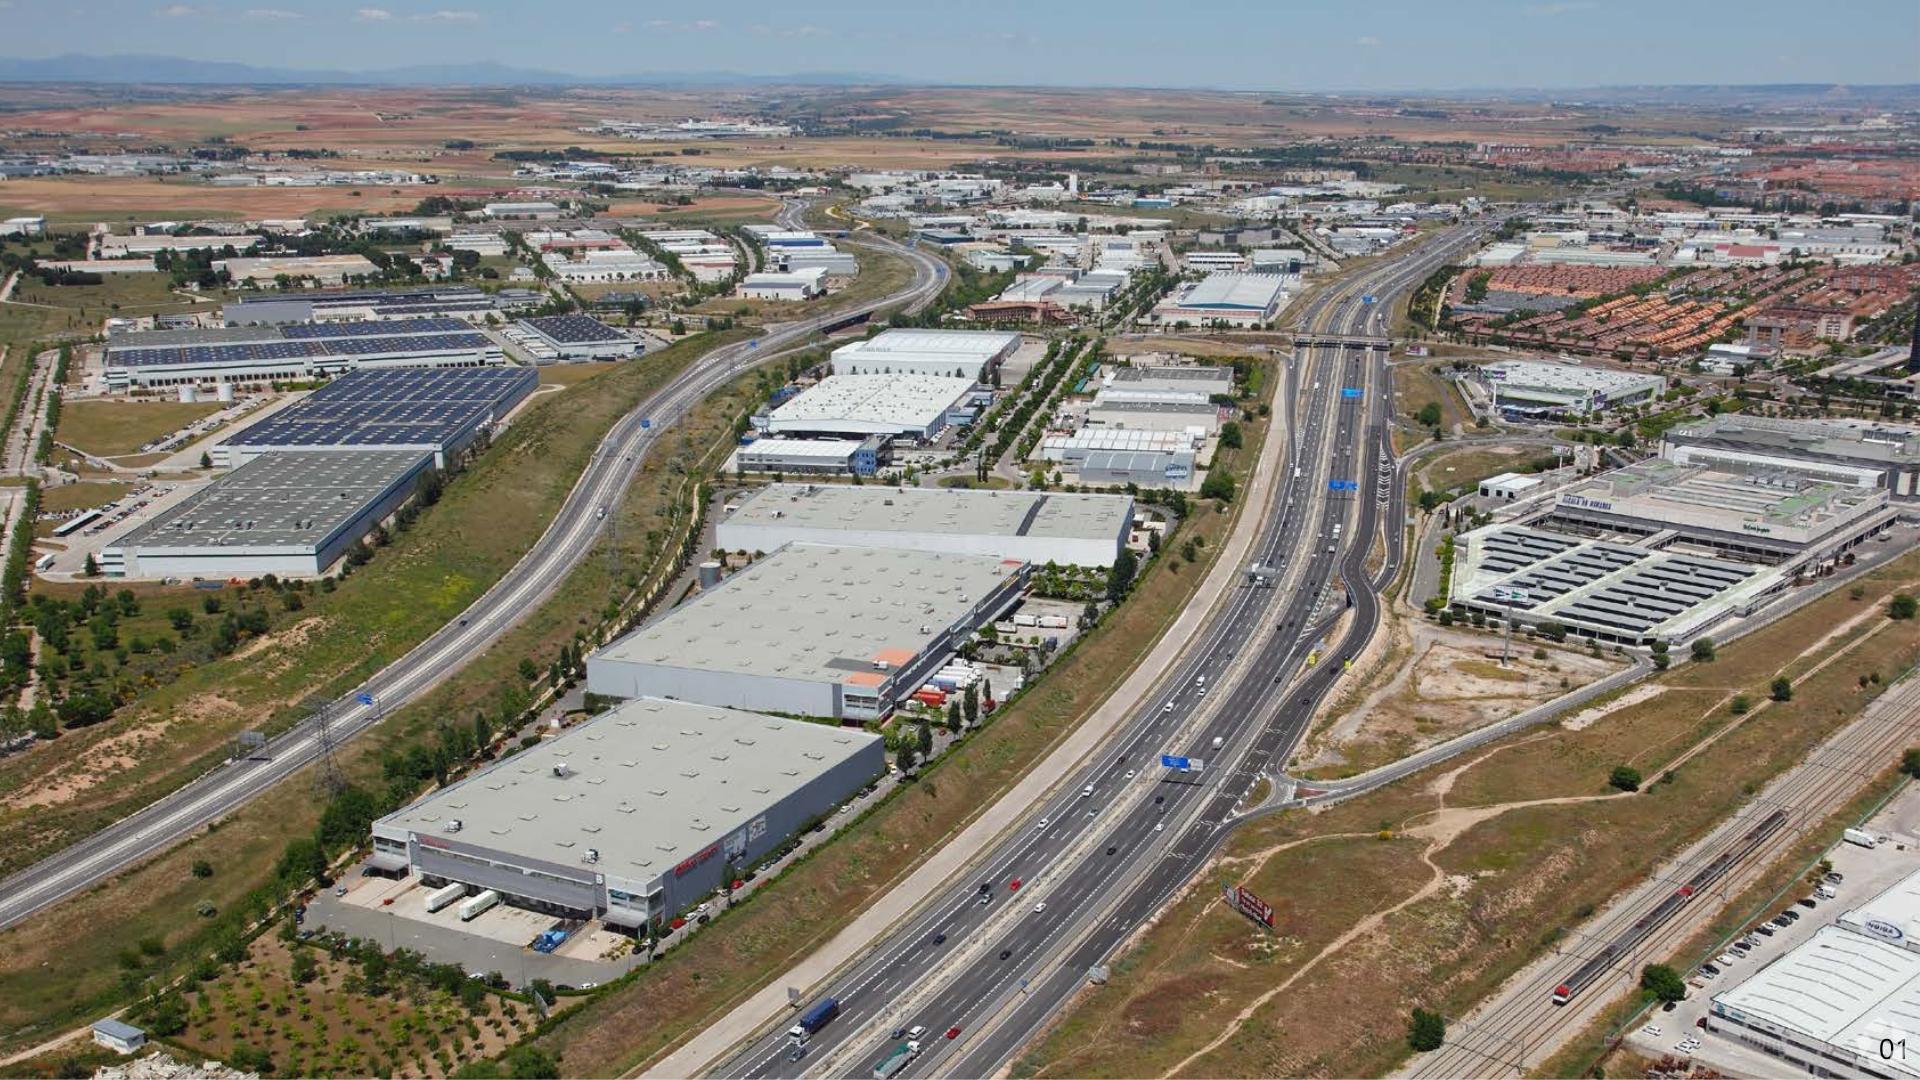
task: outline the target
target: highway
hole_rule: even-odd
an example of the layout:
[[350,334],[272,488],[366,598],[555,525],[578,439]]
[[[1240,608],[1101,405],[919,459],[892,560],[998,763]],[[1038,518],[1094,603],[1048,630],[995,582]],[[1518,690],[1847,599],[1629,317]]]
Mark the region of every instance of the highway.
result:
[[[761,337],[710,351],[620,420],[608,432],[545,533],[499,581],[456,618],[327,708],[328,736],[337,747],[463,668],[538,606],[593,549],[606,523],[596,511],[614,504],[632,480],[646,451],[695,405],[748,367],[808,342],[824,326],[895,305],[915,312],[931,301],[949,280],[943,261],[870,232],[852,241],[887,250],[913,264],[914,279],[891,294],[803,321],[769,325]],[[8,927],[181,841],[313,763],[322,748],[318,721],[309,718],[274,738],[262,752],[217,768],[128,817],[0,882],[0,928]],[[805,205],[791,202],[780,211],[780,222],[797,227]]]
[[[1366,567],[1381,514],[1387,514],[1387,556],[1378,581],[1391,580],[1401,556],[1404,511],[1386,438],[1390,407],[1384,351],[1327,345],[1295,351],[1275,408],[1298,421],[1281,430],[1293,439],[1284,475],[1257,516],[1256,564],[1274,570],[1274,585],[1243,584],[1230,593],[1170,673],[1081,770],[915,914],[799,1005],[834,996],[842,1009],[794,1061],[784,1017],[718,1067],[722,1076],[865,1076],[893,1045],[892,1030],[924,1024],[923,1054],[900,1075],[994,1075],[1128,934],[1163,906],[1226,837],[1238,805],[1255,780],[1285,764],[1316,707],[1341,674],[1341,660],[1358,649],[1344,644],[1307,666],[1351,594],[1352,612],[1343,641],[1365,642],[1379,619],[1377,583]],[[1478,223],[1452,229],[1330,288],[1309,302],[1302,321],[1315,338],[1381,333],[1395,295],[1413,287],[1492,226]],[[1162,752],[1205,759],[1205,769],[1182,774],[1159,766]],[[1354,489],[1331,490],[1329,481],[1354,481]]]

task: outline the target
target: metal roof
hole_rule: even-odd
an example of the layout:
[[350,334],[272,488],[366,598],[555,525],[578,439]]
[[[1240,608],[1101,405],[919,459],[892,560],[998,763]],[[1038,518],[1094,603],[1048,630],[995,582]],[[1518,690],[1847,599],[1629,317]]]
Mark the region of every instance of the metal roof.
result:
[[857,532],[969,534],[1000,537],[1049,537],[1113,540],[1131,520],[1134,502],[1130,496],[1117,495],[862,486],[791,484],[772,484],[744,500],[723,524],[826,528]]
[[702,594],[599,650],[601,660],[813,681],[845,682],[851,675],[881,671],[876,661],[917,656],[1016,572],[1018,563],[993,557],[794,542],[727,578],[722,586]]
[[534,391],[538,381],[537,371],[525,366],[466,368],[369,370],[346,373],[302,400],[226,439],[223,445],[255,447],[432,447],[440,451],[488,418],[498,419]]
[[770,417],[775,429],[806,430],[812,425],[821,425],[823,430],[836,430],[846,425],[870,428],[925,429],[934,426],[972,390],[976,383],[972,378],[915,374],[862,374],[831,375],[774,410]]
[[1792,1031],[1811,1043],[1825,1043],[1870,1059],[1894,1075],[1920,1076],[1914,1062],[1883,1059],[1877,1049],[1882,1038],[1920,1038],[1920,954],[1831,924],[1818,929],[1813,937],[1758,971],[1742,983],[1713,997],[1713,1012],[1749,1023],[1757,1020]]
[[109,546],[125,549],[234,548],[317,548],[408,473],[420,470],[430,458],[421,450],[344,450],[321,454],[268,452],[260,455],[115,540]]
[[1178,306],[1186,308],[1212,308],[1261,311],[1269,309],[1278,301],[1286,280],[1283,275],[1269,274],[1211,273],[1178,298]]
[[434,793],[380,820],[377,825],[423,834],[447,835],[449,821],[459,820],[462,843],[556,863],[585,862],[587,848],[597,849],[596,869],[618,876],[647,882],[744,827],[771,806],[882,738],[860,730],[670,700],[643,698],[627,702]]

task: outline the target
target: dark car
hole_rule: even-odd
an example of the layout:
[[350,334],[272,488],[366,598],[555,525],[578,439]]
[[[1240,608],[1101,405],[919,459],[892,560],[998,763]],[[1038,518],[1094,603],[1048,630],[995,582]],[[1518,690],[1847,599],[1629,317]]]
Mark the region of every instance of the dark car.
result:
[[937,945],[944,944],[947,939],[947,935],[943,933],[936,933],[932,939],[932,944]]
[[1720,974],[1720,968],[1710,962],[1701,964],[1699,970],[1710,976],[1716,976]]
[[1106,850],[1106,856],[1113,856],[1117,851],[1117,846],[1109,846]]
[[1011,949],[1002,949],[999,954],[999,959],[1003,961],[1009,958],[1012,954]]
[[1817,900],[1812,897],[1804,897],[1797,901],[1798,905],[1809,909],[1813,909],[1817,907]]
[[904,1026],[900,1027],[896,1027],[892,1032],[890,1036],[891,1039],[897,1041],[905,1038],[907,1030]]
[[1164,803],[1164,795],[1156,797],[1154,801],[1156,805],[1160,805]]

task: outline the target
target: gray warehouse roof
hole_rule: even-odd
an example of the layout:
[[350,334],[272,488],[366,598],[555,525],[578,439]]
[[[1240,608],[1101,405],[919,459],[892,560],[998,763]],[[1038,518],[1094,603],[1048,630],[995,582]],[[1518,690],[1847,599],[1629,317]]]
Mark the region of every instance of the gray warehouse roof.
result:
[[906,663],[1008,579],[1018,565],[996,557],[796,543],[788,545],[728,578],[725,583],[604,647],[596,656],[609,661],[837,683],[881,673],[877,661],[896,668]]
[[344,450],[322,454],[271,452],[260,455],[114,541],[114,547],[218,547],[223,546],[316,548],[409,472],[420,469],[430,456],[421,450]]
[[445,835],[449,821],[460,821],[459,836],[464,843],[558,863],[580,862],[593,847],[606,873],[647,881],[747,825],[754,817],[881,738],[862,731],[691,703],[645,698],[630,701],[437,792],[381,820],[378,825],[424,834]]
[[977,535],[1058,537],[1112,540],[1132,517],[1132,499],[1127,496],[1087,494],[1053,494],[1031,491],[1002,491],[793,484],[773,484],[743,501],[725,524],[780,525],[859,531],[964,533]]

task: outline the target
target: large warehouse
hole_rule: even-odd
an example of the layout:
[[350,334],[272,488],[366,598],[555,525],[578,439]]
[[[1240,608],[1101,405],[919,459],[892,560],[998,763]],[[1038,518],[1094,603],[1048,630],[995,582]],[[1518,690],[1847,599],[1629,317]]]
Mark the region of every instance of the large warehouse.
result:
[[985,380],[992,368],[1007,360],[1020,348],[1021,336],[1014,332],[955,330],[890,329],[873,338],[841,346],[832,352],[832,370],[835,375],[866,374],[915,374]]
[[109,543],[100,553],[101,571],[110,576],[133,578],[248,578],[271,573],[281,576],[311,577],[325,573],[347,550],[416,491],[420,476],[432,467],[432,455],[416,450],[351,450],[322,454],[274,453],[257,457]]
[[1727,414],[1675,427],[1663,436],[1662,456],[1681,464],[1778,464],[1838,483],[1882,488],[1898,501],[1920,500],[1920,428],[1874,420],[1846,419],[1791,420]]
[[1666,379],[1659,375],[1578,365],[1516,360],[1504,360],[1480,366],[1478,373],[1496,408],[1511,419],[1541,419],[1587,415],[1618,406],[1650,401],[1666,391]]
[[1285,299],[1286,276],[1274,274],[1222,273],[1210,273],[1199,282],[1182,286],[1152,309],[1152,316],[1161,323],[1186,323],[1199,326],[1222,324],[1237,327],[1253,327],[1275,320]]
[[1109,567],[1128,536],[1134,510],[1132,496],[1003,491],[796,484],[772,484],[744,500],[717,525],[716,546],[727,551],[772,551],[792,541],[987,556],[1044,564]]
[[876,435],[861,439],[798,439],[771,437],[754,439],[737,450],[726,471],[804,475],[842,475],[873,476],[891,460],[891,439],[887,436]]
[[445,286],[398,290],[355,290],[292,294],[267,293],[242,295],[222,306],[221,319],[233,326],[271,323],[382,321],[435,317],[456,317],[474,323],[517,307],[540,303],[544,296],[530,290],[504,290],[493,294],[471,286]]
[[514,328],[528,333],[553,352],[558,359],[573,361],[620,359],[635,356],[644,351],[644,343],[590,316],[571,314],[524,319],[514,324]]
[[1156,400],[1118,400],[1103,393],[1097,396],[1088,413],[1088,423],[1096,428],[1174,432],[1197,430],[1206,435],[1217,434],[1221,424],[1220,407],[1205,399],[1178,401]]
[[771,435],[859,437],[888,435],[929,442],[950,424],[970,422],[976,382],[972,378],[910,374],[831,375],[754,422],[756,427]]
[[503,351],[489,338],[456,318],[429,317],[373,322],[262,324],[219,329],[197,329],[115,333],[109,337],[104,359],[107,384],[113,390],[219,383],[239,384],[305,380],[372,368],[421,367],[466,367],[502,363]]
[[599,919],[608,927],[631,932],[660,927],[772,853],[797,833],[828,814],[886,771],[882,737],[865,732],[723,708],[656,699],[632,700],[461,780],[373,823],[372,866],[391,872],[412,871],[429,884],[462,883],[472,893],[496,889],[508,904],[566,917]]
[[858,721],[887,717],[897,701],[917,690],[974,630],[1001,614],[1018,599],[1029,571],[1028,564],[996,557],[791,543],[588,657],[587,692],[615,697],[663,697],[721,706]]
[[333,451],[352,448],[404,449],[430,453],[435,467],[443,468],[484,431],[491,429],[534,392],[538,384],[538,372],[526,366],[506,366],[485,368],[361,371],[341,376],[304,399],[237,433],[217,447],[222,463],[231,468],[263,453],[279,451]]
[[1233,392],[1233,368],[1219,366],[1140,365],[1120,365],[1107,368],[1104,383],[1106,388],[1117,391],[1186,392],[1198,393],[1204,396],[1229,395]]
[[1686,642],[1728,618],[1747,614],[1788,587],[1796,573],[1814,570],[1891,526],[1895,517],[1884,492],[1856,490],[1777,470],[1745,474],[1724,473],[1653,459],[1595,478],[1513,521],[1493,524],[1458,537],[1449,600],[1456,609],[1532,624],[1551,621],[1599,640],[1634,645]]
[[1920,935],[1920,873],[1908,876],[1838,919],[1738,984],[1713,996],[1706,1018],[1707,1029],[1784,1060],[1801,1072],[1817,1076],[1920,1077],[1920,1059],[1890,1051],[1885,1039],[1901,1044],[1920,1036],[1920,954],[1914,942]]

